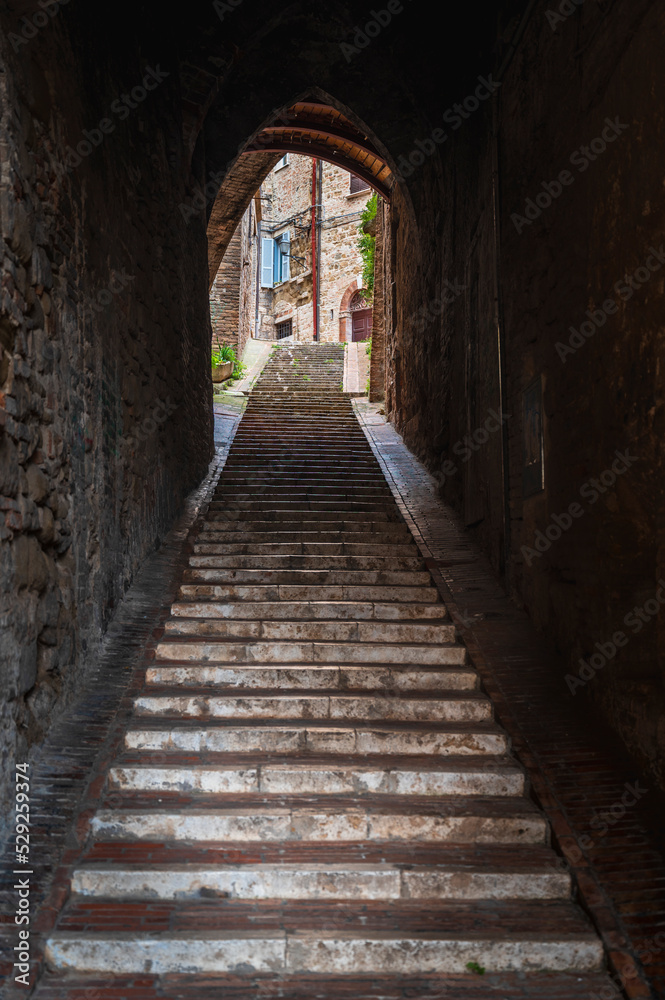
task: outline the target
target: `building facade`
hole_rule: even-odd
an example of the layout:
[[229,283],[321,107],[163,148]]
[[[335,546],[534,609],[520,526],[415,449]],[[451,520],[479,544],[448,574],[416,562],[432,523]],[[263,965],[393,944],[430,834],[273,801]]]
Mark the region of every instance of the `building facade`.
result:
[[233,343],[241,353],[248,339],[340,342],[369,339],[372,328],[371,299],[363,285],[363,261],[358,245],[360,218],[373,192],[366,183],[335,164],[301,155],[286,154],[270,172],[244,215],[220,265],[210,296],[213,342]]

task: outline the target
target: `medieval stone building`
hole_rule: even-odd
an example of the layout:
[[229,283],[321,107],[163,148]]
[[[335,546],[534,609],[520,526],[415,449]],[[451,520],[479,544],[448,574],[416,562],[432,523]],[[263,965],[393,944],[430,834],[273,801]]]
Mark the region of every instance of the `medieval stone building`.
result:
[[210,295],[213,342],[235,344],[241,351],[249,335],[257,339],[329,342],[369,339],[372,325],[371,297],[362,286],[363,261],[357,246],[362,212],[373,193],[368,183],[335,164],[301,155],[286,153],[271,171],[247,209],[230,242],[211,287]]

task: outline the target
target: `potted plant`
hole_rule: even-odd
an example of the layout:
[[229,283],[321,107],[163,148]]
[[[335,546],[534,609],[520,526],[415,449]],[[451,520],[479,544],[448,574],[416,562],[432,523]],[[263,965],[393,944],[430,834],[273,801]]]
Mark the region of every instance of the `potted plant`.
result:
[[234,349],[231,345],[221,344],[213,345],[211,358],[212,364],[212,379],[213,383],[220,383],[226,381],[233,373],[236,357]]

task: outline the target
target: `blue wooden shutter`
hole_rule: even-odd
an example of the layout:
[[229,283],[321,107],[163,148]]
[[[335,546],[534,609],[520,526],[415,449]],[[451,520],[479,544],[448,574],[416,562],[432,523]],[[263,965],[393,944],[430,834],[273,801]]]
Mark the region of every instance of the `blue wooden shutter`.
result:
[[279,240],[275,239],[273,242],[273,269],[274,283],[276,284],[282,280],[282,259]]
[[282,280],[290,279],[290,256],[288,256],[290,253],[290,233],[288,230],[281,235],[281,240],[287,255],[283,255],[281,256],[282,264]]
[[270,238],[262,238],[261,242],[262,248],[261,277],[261,286],[272,288],[274,284],[273,271],[273,265],[274,241]]

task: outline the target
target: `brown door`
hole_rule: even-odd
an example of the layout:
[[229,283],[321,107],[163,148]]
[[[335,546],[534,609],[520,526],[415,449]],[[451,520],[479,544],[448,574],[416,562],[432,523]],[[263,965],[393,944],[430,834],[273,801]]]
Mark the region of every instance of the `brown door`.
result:
[[360,310],[352,312],[352,342],[368,340],[371,336],[372,328],[372,308]]

